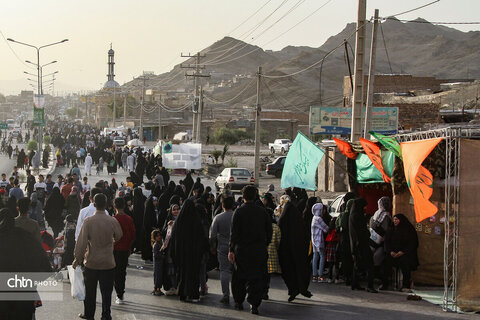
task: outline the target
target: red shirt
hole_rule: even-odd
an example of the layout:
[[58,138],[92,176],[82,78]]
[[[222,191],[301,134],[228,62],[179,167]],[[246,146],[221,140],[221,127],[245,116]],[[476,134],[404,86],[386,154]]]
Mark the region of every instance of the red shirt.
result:
[[114,251],[129,251],[131,248],[131,244],[135,237],[135,232],[136,232],[133,220],[131,217],[125,214],[117,214],[113,217],[116,218],[120,225],[122,229],[123,235],[119,241],[115,243],[114,247]]

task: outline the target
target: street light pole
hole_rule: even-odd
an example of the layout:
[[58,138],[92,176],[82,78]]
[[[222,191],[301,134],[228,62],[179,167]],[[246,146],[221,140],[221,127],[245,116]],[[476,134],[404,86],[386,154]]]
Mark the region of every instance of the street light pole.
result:
[[[37,55],[37,84],[38,82],[37,91],[39,96],[43,94],[43,91],[41,83],[41,75],[40,54],[40,50],[43,48],[63,43],[68,41],[68,39],[65,39],[61,41],[56,42],[41,46],[40,47],[29,44],[22,42],[9,38],[6,40],[16,43],[30,47],[36,49]],[[41,152],[42,148],[43,131],[43,127],[39,125],[38,147],[38,151]],[[56,61],[55,62],[51,62],[51,63],[55,63]]]

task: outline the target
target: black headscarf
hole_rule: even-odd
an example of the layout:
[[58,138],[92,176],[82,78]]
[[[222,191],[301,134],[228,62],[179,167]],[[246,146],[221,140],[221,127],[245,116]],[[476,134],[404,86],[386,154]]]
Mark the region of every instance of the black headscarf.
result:
[[419,245],[417,232],[406,216],[402,214],[397,214],[393,217],[400,219],[400,223],[396,226],[395,226],[391,236],[391,240],[387,241],[387,250],[396,252],[400,251],[404,252],[405,255],[412,270],[416,270],[419,264],[417,252],[418,246]]

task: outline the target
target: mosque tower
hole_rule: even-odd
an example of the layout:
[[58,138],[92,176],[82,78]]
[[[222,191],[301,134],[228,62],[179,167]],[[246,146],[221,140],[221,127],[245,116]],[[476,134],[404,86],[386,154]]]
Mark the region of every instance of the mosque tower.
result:
[[112,44],[110,45],[110,49],[108,52],[108,70],[107,81],[104,86],[105,89],[110,88],[119,87],[119,85],[114,79],[115,76],[114,71],[114,64],[115,66],[114,57],[114,51],[112,48]]

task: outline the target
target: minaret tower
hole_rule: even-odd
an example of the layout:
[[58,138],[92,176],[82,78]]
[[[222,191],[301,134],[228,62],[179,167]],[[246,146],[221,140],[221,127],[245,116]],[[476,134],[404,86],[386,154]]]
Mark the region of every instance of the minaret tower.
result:
[[110,49],[108,52],[108,68],[107,81],[104,86],[104,88],[108,88],[119,87],[119,85],[114,79],[115,76],[114,71],[114,64],[115,66],[114,57],[114,51],[112,48],[112,44],[110,45]]

